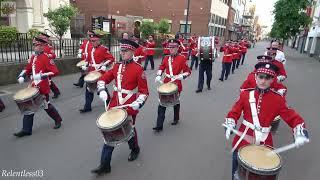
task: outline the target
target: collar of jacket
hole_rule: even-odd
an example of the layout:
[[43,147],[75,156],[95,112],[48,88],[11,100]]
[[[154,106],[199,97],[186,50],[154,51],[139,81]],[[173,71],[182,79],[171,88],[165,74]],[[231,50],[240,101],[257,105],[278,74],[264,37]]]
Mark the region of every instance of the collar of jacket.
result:
[[256,86],[256,90],[261,94],[262,94],[266,93],[270,91],[270,87],[268,88],[263,90],[263,89],[258,88],[258,86]]

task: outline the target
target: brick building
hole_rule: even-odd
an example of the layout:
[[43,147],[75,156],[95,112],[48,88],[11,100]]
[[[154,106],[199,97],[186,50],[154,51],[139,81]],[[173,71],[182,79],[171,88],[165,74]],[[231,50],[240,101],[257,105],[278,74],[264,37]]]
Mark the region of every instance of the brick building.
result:
[[[73,4],[79,9],[80,13],[74,20],[71,30],[74,33],[83,33],[92,28],[92,17],[97,16],[101,16],[107,19],[113,18],[112,27],[115,33],[120,33],[126,31],[133,33],[137,30],[140,25],[144,20],[148,21],[159,22],[160,19],[164,18],[168,19],[171,26],[170,31],[174,34],[179,31],[184,32],[185,23],[186,16],[184,15],[184,11],[187,7],[186,0],[130,0],[132,1],[124,0],[69,0]],[[187,32],[192,34],[203,35],[208,35],[208,26],[211,15],[210,12],[211,0],[190,0],[190,8]]]

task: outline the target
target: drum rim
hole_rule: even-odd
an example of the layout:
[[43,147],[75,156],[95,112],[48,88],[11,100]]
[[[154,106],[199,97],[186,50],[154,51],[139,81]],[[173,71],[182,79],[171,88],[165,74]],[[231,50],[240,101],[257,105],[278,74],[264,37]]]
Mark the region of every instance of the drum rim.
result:
[[[15,96],[17,93],[17,91],[13,97],[14,101],[19,102],[24,102],[28,101],[34,97],[39,95],[40,93],[39,89],[35,87],[31,87],[29,88],[33,88],[37,90],[35,94],[30,97],[22,99],[16,99]],[[18,91],[18,92],[23,90],[28,88],[25,88]]]
[[96,123],[99,129],[103,130],[104,131],[113,131],[117,129],[127,122],[127,121],[133,119],[129,117],[132,117],[128,115],[127,111],[121,108],[119,108],[125,112],[125,118],[120,122],[114,126],[109,128],[104,127],[100,126],[99,121],[100,117],[105,113],[107,112],[107,111],[103,113],[97,118]]
[[82,68],[80,67],[84,65],[80,63],[85,62],[85,60],[82,60],[80,61],[75,65],[80,68]]
[[[89,73],[85,75],[84,80],[85,82],[89,83],[93,83],[97,82],[102,75],[103,74],[97,71],[92,71],[90,72]],[[96,80],[92,80],[90,81],[86,80],[86,76],[87,76],[91,73],[99,73],[100,75]]]
[[282,167],[282,161],[281,157],[278,153],[274,153],[278,156],[280,162],[279,163],[275,168],[267,169],[258,168],[251,165],[246,162],[241,158],[240,153],[241,149],[242,149],[248,146],[261,146],[267,148],[272,149],[274,148],[262,145],[257,145],[251,144],[242,147],[238,150],[237,157],[239,164],[247,170],[251,172],[255,173],[259,175],[275,175],[279,173]]
[[[176,93],[178,90],[178,85],[172,82],[168,82],[166,83],[165,83],[161,85],[157,88],[157,90],[159,94],[170,95]],[[163,92],[159,91],[159,88],[163,85],[168,84],[169,83],[176,85],[175,86],[175,87],[174,91],[170,92],[171,93],[167,92]]]

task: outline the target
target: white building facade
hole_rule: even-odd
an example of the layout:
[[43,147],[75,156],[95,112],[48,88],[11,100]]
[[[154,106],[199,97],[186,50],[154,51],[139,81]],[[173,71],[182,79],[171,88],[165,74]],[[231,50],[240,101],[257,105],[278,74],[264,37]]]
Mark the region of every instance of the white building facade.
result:
[[313,20],[309,30],[308,34],[304,48],[304,51],[308,53],[311,56],[319,56],[320,54],[320,0],[315,0],[317,1],[314,1],[313,17]]
[[212,0],[211,3],[211,7],[210,11],[211,15],[210,20],[208,25],[209,31],[209,35],[217,36],[220,37],[224,37],[225,34],[227,30],[226,28],[228,16],[229,7],[228,4],[228,0]]

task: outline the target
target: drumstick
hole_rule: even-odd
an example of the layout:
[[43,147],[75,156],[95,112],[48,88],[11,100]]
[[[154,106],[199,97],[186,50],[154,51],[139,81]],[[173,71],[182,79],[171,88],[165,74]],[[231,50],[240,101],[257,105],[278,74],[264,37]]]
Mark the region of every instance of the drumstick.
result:
[[[268,153],[267,155],[270,156],[274,153],[278,153],[278,154],[283,152],[286,151],[287,151],[296,147],[295,143],[290,143],[292,144],[289,144],[279,148],[277,148]],[[309,142],[308,140],[307,142]]]
[[105,110],[106,112],[108,108],[107,107],[107,101],[104,101]]
[[[229,127],[225,124],[222,124],[222,126],[229,129],[234,133],[240,137],[244,134],[243,133],[235,129]],[[248,142],[248,143],[253,144],[255,141],[253,137],[248,135],[245,135],[243,139]]]
[[117,109],[121,108],[130,107],[131,104],[125,104],[127,105],[116,106],[112,108],[117,108]]

